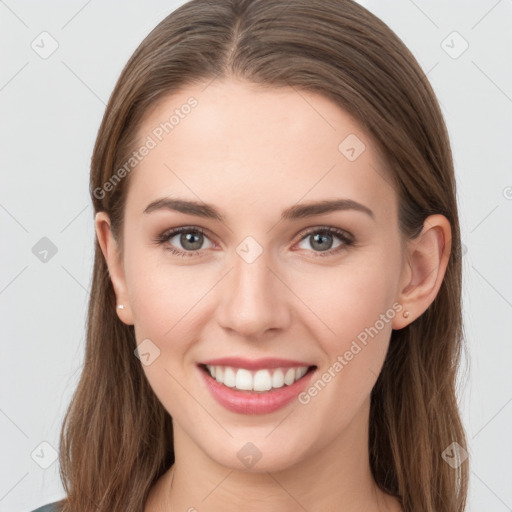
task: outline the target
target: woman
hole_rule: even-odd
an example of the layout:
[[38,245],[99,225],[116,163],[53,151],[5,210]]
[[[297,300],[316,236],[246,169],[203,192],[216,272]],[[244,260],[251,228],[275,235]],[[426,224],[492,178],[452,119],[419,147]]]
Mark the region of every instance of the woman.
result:
[[40,510],[87,511],[260,511],[329,511],[346,510],[452,512],[465,510],[469,463],[459,455],[466,443],[455,395],[455,380],[462,343],[460,239],[452,159],[446,128],[433,90],[411,53],[387,26],[355,2],[343,0],[252,0],[192,0],[164,19],[139,46],[123,70],[107,107],[92,157],[91,190],[97,235],[84,370],[63,425],[60,450],[61,475],[68,498]]

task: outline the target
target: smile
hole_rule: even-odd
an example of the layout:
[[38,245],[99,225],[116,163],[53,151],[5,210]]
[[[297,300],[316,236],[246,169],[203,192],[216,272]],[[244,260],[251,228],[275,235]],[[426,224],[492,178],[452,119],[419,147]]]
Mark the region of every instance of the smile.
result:
[[301,366],[285,368],[261,369],[256,371],[243,368],[236,368],[228,366],[212,365],[204,365],[203,368],[218,382],[228,387],[243,391],[250,391],[263,392],[291,385],[303,377],[311,367],[305,366]]
[[309,384],[315,373],[317,366],[276,366],[272,368],[264,367],[258,362],[259,369],[252,369],[216,364],[198,364],[197,367],[203,381],[213,398],[226,409],[235,413],[247,415],[258,415],[272,413],[292,403],[297,397]]

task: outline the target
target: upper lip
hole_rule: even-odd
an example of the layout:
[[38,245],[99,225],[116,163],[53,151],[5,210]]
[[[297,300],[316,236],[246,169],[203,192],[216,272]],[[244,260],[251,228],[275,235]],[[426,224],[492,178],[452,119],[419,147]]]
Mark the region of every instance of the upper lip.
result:
[[203,361],[198,364],[216,366],[228,366],[238,368],[244,368],[250,370],[269,369],[287,367],[309,367],[314,365],[298,361],[274,358],[248,359],[237,357],[223,357],[225,358],[220,358]]

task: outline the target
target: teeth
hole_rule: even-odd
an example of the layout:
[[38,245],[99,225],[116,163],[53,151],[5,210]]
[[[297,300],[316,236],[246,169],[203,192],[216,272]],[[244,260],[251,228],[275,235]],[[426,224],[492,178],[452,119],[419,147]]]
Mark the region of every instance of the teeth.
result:
[[284,377],[284,383],[287,385],[292,385],[295,380],[296,372],[293,368],[289,368],[291,369],[288,369]]
[[232,387],[231,388],[236,386],[236,375],[232,367],[226,367],[224,373],[224,379],[223,384],[228,387]]
[[283,371],[279,369],[275,371],[272,377],[272,387],[275,388],[279,388],[283,386],[284,384],[284,378]]
[[285,385],[289,386],[304,376],[307,372],[309,367],[304,366],[300,367],[268,369],[262,369],[254,372],[243,368],[239,369],[227,366],[216,366],[206,365],[210,375],[220,383],[228,387],[248,391],[258,391],[262,392],[283,387]]
[[244,369],[240,369],[236,372],[235,387],[240,390],[252,390],[252,376],[249,370]]
[[[270,372],[267,370],[258,370],[252,379],[251,387],[247,389],[253,389],[257,391],[269,391],[272,387],[272,378]],[[241,371],[239,369],[239,374]]]

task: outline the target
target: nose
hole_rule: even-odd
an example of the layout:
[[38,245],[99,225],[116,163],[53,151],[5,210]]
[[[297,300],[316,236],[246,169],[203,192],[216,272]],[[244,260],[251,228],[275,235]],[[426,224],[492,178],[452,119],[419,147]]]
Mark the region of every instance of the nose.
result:
[[220,291],[221,297],[217,312],[219,325],[231,334],[236,334],[244,338],[258,339],[270,331],[279,331],[287,328],[290,322],[291,317],[289,301],[292,295],[285,283],[285,279],[272,269],[264,251],[255,261],[249,263],[236,253],[234,257],[234,266],[224,280],[223,286]]

